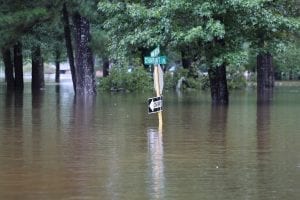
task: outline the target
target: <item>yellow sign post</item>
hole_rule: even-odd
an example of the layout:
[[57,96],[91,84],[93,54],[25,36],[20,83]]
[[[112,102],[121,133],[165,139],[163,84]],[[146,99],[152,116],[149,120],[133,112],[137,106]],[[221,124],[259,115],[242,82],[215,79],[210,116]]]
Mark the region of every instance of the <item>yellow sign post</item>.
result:
[[[162,113],[162,93],[164,84],[163,77],[163,72],[160,66],[160,64],[166,64],[167,61],[166,56],[159,56],[160,52],[160,50],[159,45],[158,47],[154,49],[151,53],[151,57],[145,57],[143,62],[147,65],[154,65],[153,77],[154,81],[154,86],[156,94],[156,98],[150,99],[149,104],[150,113],[156,112],[158,113],[159,125],[159,129],[161,130],[163,122]],[[155,103],[157,104],[154,103],[154,99],[159,102]]]
[[[163,88],[163,73],[161,69],[160,65],[154,65],[154,72],[153,76],[154,80],[154,87],[156,92],[156,96],[158,97],[161,96]],[[163,122],[162,115],[162,111],[160,111],[158,112],[159,126],[162,126]]]

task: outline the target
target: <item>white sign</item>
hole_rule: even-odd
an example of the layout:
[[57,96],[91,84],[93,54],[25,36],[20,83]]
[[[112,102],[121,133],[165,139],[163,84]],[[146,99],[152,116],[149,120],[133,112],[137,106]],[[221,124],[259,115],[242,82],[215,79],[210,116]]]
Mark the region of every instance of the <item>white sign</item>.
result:
[[158,97],[149,98],[148,101],[148,113],[150,114],[162,111],[163,102],[162,100],[162,96],[160,96]]

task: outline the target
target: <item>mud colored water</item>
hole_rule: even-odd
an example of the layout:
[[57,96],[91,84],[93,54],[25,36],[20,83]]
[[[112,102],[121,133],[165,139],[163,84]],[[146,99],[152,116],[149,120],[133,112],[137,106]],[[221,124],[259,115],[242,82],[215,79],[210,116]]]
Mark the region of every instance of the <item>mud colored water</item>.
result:
[[100,94],[95,98],[74,98],[71,87],[66,85],[59,87],[50,84],[41,94],[33,96],[28,88],[21,94],[9,94],[0,88],[0,199],[51,199],[82,199],[125,200],[161,199],[178,200],[204,199],[223,200],[241,199],[260,200],[277,199],[294,200],[300,197],[300,87],[293,87],[276,89],[270,102],[261,104],[257,102],[255,90],[231,93],[231,101],[229,107],[211,107],[209,93],[190,93],[178,94],[170,92],[164,94],[164,109],[163,113],[164,123],[161,130],[157,125],[157,115],[147,115],[147,100],[152,94]]

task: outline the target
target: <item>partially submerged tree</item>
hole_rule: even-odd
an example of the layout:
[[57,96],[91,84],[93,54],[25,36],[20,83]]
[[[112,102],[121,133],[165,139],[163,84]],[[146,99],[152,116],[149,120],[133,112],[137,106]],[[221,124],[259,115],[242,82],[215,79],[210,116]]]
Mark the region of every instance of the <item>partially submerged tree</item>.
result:
[[[96,11],[96,1],[90,0],[83,3],[81,1],[73,0],[63,3],[63,16],[65,36],[66,43],[69,60],[71,66],[71,70],[73,79],[74,88],[76,94],[87,95],[96,95],[96,86],[94,66],[94,61],[93,54],[90,43],[91,41],[90,25],[90,21],[94,18],[94,14]],[[72,41],[72,37],[71,30],[71,21],[68,17],[72,18],[72,22],[74,34],[74,38]],[[73,56],[73,47],[72,42],[73,40],[74,46],[75,56]]]
[[[27,1],[21,1],[16,0],[7,2],[1,4],[0,28],[0,32],[1,38],[0,45],[2,48],[5,56],[6,62],[6,66],[12,67],[14,69],[7,69],[9,70],[7,74],[8,86],[10,89],[23,90],[24,86],[23,75],[23,47],[22,42],[23,36],[32,30],[34,26],[42,22],[48,21],[51,17],[51,12],[46,6],[45,2],[34,3]],[[8,55],[8,51],[12,51],[14,55],[10,56]],[[10,59],[11,61],[11,66],[8,65]],[[13,88],[11,86],[14,81]]]
[[[279,8],[286,10],[285,4],[280,7],[280,3],[271,1],[255,0],[220,0],[210,1],[206,0],[198,1],[194,0],[166,1],[160,1],[151,1],[151,5],[140,3],[135,1],[117,2],[112,1],[100,2],[98,6],[100,11],[106,18],[104,26],[112,38],[110,48],[117,52],[130,52],[130,49],[141,48],[152,48],[158,45],[171,47],[182,52],[183,64],[186,68],[190,65],[191,57],[198,59],[204,56],[206,64],[208,67],[211,90],[212,102],[215,104],[228,104],[228,92],[226,78],[226,67],[231,66],[242,67],[247,61],[247,49],[243,48],[245,43],[250,43],[253,48],[260,49],[258,59],[259,68],[262,72],[261,79],[266,83],[263,87],[273,86],[273,73],[272,69],[264,70],[271,65],[271,55],[267,51],[263,51],[269,44],[271,40],[279,42],[286,39],[288,31],[296,31],[299,22],[280,11]],[[192,49],[197,51],[196,55],[194,55],[185,49]],[[294,0],[284,1],[288,5],[292,5]],[[258,48],[260,44],[264,48]]]
[[24,88],[23,71],[23,60],[22,43],[19,41],[17,41],[13,48],[14,50],[14,63],[15,81],[15,89],[18,90],[23,90]]
[[45,84],[44,77],[44,66],[42,54],[40,45],[37,45],[33,47],[31,52],[32,56],[31,61],[32,59],[32,84],[31,84],[33,92],[34,91],[38,91],[44,88]]
[[[201,3],[194,1],[155,1],[150,8],[139,3],[99,3],[99,10],[106,14],[107,20],[104,26],[114,38],[112,42],[112,48],[120,50],[137,47],[151,48],[159,45],[163,47],[170,46],[183,52],[183,60],[190,62],[185,54],[192,53],[186,51],[187,47],[193,49],[194,52],[198,52],[198,55],[194,56],[200,58],[202,54],[206,55],[206,61],[210,69],[209,76],[211,80],[212,89],[211,91],[213,103],[224,104],[228,104],[228,93],[226,79],[226,63],[222,59],[223,55],[220,48],[225,48],[223,39],[225,34],[224,26],[219,19],[219,13],[214,10],[219,8],[212,3],[204,1]],[[120,19],[123,22],[123,26],[117,23]],[[187,68],[190,64],[184,63]]]
[[2,56],[5,69],[5,79],[8,91],[9,90],[14,89],[14,77],[13,64],[11,52],[11,49],[6,47],[2,47]]
[[[21,42],[23,37],[27,37],[23,47],[27,49],[32,49],[33,77],[33,88],[39,88],[43,86],[42,75],[42,57],[46,52],[42,53],[47,49],[53,51],[61,48],[57,43],[61,42],[60,36],[62,31],[58,31],[57,25],[59,25],[58,21],[61,19],[56,16],[61,16],[60,10],[63,9],[64,21],[69,18],[67,11],[66,2],[71,3],[71,14],[74,20],[74,32],[76,37],[75,41],[76,60],[79,79],[77,82],[80,86],[78,90],[74,90],[78,93],[91,94],[96,94],[96,87],[94,74],[93,57],[89,44],[90,40],[89,25],[89,19],[83,15],[92,12],[96,10],[94,5],[96,1],[90,1],[83,3],[79,1],[73,0],[63,2],[59,1],[33,1],[35,2],[14,0],[9,2],[3,2],[0,11],[0,29],[1,39],[0,44],[7,68],[7,79],[10,81],[9,84],[15,81],[15,86],[19,88],[23,88],[22,71],[22,47]],[[72,59],[70,59],[71,67],[74,83],[74,89],[76,86],[75,67],[72,63]],[[65,23],[65,32],[69,37],[71,34],[70,25]],[[67,46],[73,43],[70,38],[67,40]],[[14,47],[15,56],[9,55],[12,51]],[[73,50],[68,48],[69,55],[73,54]],[[14,67],[15,75],[11,75]],[[58,55],[57,50],[55,55]],[[59,28],[62,30],[63,26]]]
[[[240,16],[239,20],[241,25],[245,30],[245,37],[250,43],[252,49],[256,50],[257,54],[257,84],[259,93],[274,87],[274,72],[273,57],[281,51],[284,46],[288,45],[292,38],[294,33],[298,31],[300,27],[299,20],[295,19],[297,11],[294,8],[296,4],[295,0],[264,1],[257,1],[251,1],[240,3],[236,10],[241,13],[245,13],[245,16]],[[231,6],[236,8],[236,2],[232,1]]]
[[91,48],[89,44],[91,40],[90,29],[90,25],[89,20],[78,13],[75,13],[73,17],[73,21],[75,28],[75,52],[76,74],[76,93],[78,94],[91,95],[96,94],[96,88],[94,68],[93,54]]
[[76,92],[76,73],[74,57],[72,41],[71,30],[70,25],[69,14],[66,2],[64,2],[62,12],[63,16],[62,20],[64,25],[64,32],[66,48],[69,62],[72,78],[74,92]]

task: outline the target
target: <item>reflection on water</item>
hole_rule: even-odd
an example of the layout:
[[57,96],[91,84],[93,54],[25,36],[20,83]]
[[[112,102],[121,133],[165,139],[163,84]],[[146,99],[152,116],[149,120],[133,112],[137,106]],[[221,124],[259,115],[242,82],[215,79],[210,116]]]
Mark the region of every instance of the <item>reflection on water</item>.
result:
[[83,132],[87,130],[94,124],[95,115],[95,97],[91,96],[85,97],[80,96],[76,96],[74,99],[72,113],[73,111],[73,118],[70,119],[72,120],[70,123],[72,131],[74,134],[78,133],[78,134],[83,131]]
[[263,90],[258,90],[257,93],[257,104],[260,105],[267,105],[271,103],[272,103],[272,102],[274,91],[273,89],[265,89]]
[[216,143],[219,145],[225,146],[226,140],[226,135],[228,112],[228,107],[227,106],[219,105],[221,106],[213,105],[212,104],[211,108],[209,125],[210,139],[211,142],[215,144]]
[[[267,190],[275,192],[272,186],[269,182],[274,178],[267,175],[274,172],[270,171],[269,165],[272,163],[270,163],[271,143],[270,138],[272,133],[270,129],[271,127],[271,110],[273,95],[273,90],[268,90],[257,94],[257,109],[256,113],[257,147],[257,168],[259,169],[257,172],[257,182],[258,188],[264,188]],[[266,195],[265,192],[258,190],[258,197],[261,199],[266,199],[270,195]],[[273,193],[273,198],[275,197]]]
[[284,199],[291,200],[298,199],[300,195],[299,157],[300,125],[299,121],[300,105],[300,89],[277,89],[265,99],[255,95],[256,91],[236,92],[231,95],[231,103],[227,106],[211,106],[208,93],[183,93],[179,96],[171,93],[165,93],[164,112],[164,128],[157,127],[157,115],[148,115],[146,101],[152,94],[101,94],[94,98],[73,97],[72,88],[60,87],[53,85],[33,96],[28,88],[22,93],[8,93],[4,90],[0,90],[0,199],[149,199],[255,199]]
[[164,199],[164,181],[165,177],[164,176],[163,149],[163,138],[162,129],[159,129],[149,128],[147,132],[148,140],[148,148],[150,160],[149,162],[150,166],[150,171],[151,175],[150,180],[151,178],[151,185],[150,183],[151,189],[151,199]]
[[270,110],[272,105],[273,91],[266,91],[266,92],[262,94],[258,94],[257,101],[256,125],[257,133],[257,147],[259,151],[257,152],[261,153],[258,156],[260,159],[260,155],[268,152],[268,148],[270,148],[270,137],[271,115]]
[[228,106],[224,105],[219,105],[221,106],[216,105],[212,105],[211,108],[209,124],[209,140],[211,148],[211,154],[218,154],[225,159],[220,159],[216,161],[215,162],[216,168],[223,167],[223,168],[227,167],[227,160],[226,156],[227,150],[226,138],[227,130],[228,108]]
[[42,147],[42,130],[44,126],[43,124],[47,122],[47,120],[44,120],[43,117],[45,117],[43,109],[44,103],[44,92],[42,91],[38,92],[37,92],[31,97],[32,99],[31,119],[32,129],[32,136],[34,139],[32,142],[32,148],[37,150],[38,151],[33,151],[33,158],[34,160],[38,160],[41,155],[40,155]]

